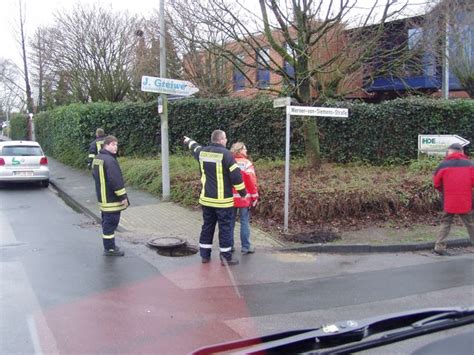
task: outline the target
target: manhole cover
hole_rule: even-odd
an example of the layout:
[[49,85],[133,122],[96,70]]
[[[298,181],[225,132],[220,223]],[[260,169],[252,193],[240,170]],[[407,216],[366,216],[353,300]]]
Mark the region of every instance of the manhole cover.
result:
[[158,237],[160,238],[155,238],[148,241],[147,245],[154,248],[163,249],[171,249],[176,248],[182,246],[186,244],[186,241],[182,239],[175,237]]
[[196,246],[188,245],[183,245],[173,248],[157,248],[157,253],[162,256],[177,257],[179,257],[195,255],[199,250]]

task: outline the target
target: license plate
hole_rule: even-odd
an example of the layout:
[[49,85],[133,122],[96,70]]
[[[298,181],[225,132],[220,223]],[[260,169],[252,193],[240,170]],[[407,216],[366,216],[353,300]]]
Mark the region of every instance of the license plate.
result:
[[34,175],[33,172],[34,171],[14,171],[14,175],[17,176],[24,176],[29,177]]

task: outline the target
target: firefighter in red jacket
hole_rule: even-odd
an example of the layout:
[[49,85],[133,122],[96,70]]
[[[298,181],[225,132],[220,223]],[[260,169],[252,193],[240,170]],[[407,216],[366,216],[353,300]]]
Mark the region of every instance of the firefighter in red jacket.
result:
[[[258,194],[257,179],[254,167],[252,163],[247,156],[247,149],[244,143],[238,142],[232,145],[231,150],[238,166],[239,166],[245,186],[247,191],[247,195],[243,197],[234,189],[233,193],[234,199],[234,215],[232,229],[234,232],[235,220],[238,212],[240,216],[240,230],[241,250],[242,254],[250,254],[255,252],[255,248],[250,244],[250,206],[255,207],[259,196]],[[232,242],[234,242],[234,238],[232,238]]]
[[456,143],[449,146],[446,158],[441,163],[436,169],[433,177],[434,187],[442,193],[443,205],[444,214],[442,218],[442,226],[435,244],[434,253],[440,255],[449,255],[446,250],[446,244],[445,240],[448,234],[455,215],[459,215],[466,227],[470,237],[471,243],[474,243],[474,216],[472,196],[472,190],[474,187],[474,164],[464,155],[462,146]]

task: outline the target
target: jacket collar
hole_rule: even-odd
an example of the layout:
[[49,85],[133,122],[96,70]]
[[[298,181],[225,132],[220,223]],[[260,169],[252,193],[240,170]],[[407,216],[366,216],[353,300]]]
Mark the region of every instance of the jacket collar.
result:
[[446,156],[445,160],[456,160],[463,159],[467,160],[468,158],[464,153],[460,152],[455,152],[451,154],[447,156]]
[[238,153],[233,153],[234,158],[245,158],[246,160],[247,156],[246,155],[240,152]]
[[107,150],[103,148],[103,149],[100,150],[100,153],[103,154],[109,155],[115,158],[116,158],[116,154],[114,154]]

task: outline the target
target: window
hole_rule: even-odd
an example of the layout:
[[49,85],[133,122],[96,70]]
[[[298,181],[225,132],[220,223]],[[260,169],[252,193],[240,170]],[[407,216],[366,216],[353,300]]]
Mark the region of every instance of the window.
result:
[[[286,61],[284,61],[283,68],[285,72],[288,75],[289,79],[290,77],[289,82],[284,83],[287,84],[295,85],[295,73],[294,66],[289,63]],[[290,56],[294,57],[293,51],[291,47],[290,47],[288,43],[286,43],[285,46],[286,51]]]
[[423,29],[421,28],[413,28],[408,30],[408,46],[409,50],[414,50],[420,42],[422,38],[423,34]]
[[40,147],[34,146],[4,146],[3,148],[2,155],[5,156],[42,156],[43,154]]
[[268,88],[270,85],[270,72],[268,68],[270,64],[269,48],[261,48],[256,51],[257,67],[257,84],[259,88]]
[[451,36],[450,40],[451,50],[455,56],[460,56],[469,62],[474,59],[474,25],[465,25],[460,28],[460,34],[457,36]]
[[408,29],[408,43],[409,57],[405,65],[405,75],[408,77],[427,75],[424,72],[429,71],[427,57],[426,59],[422,44],[423,29],[418,27],[414,28]]
[[234,91],[239,91],[244,89],[245,87],[245,77],[241,70],[243,64],[241,64],[244,60],[245,56],[242,54],[240,54],[236,57],[238,57],[239,64],[234,67],[233,74],[233,87]]

